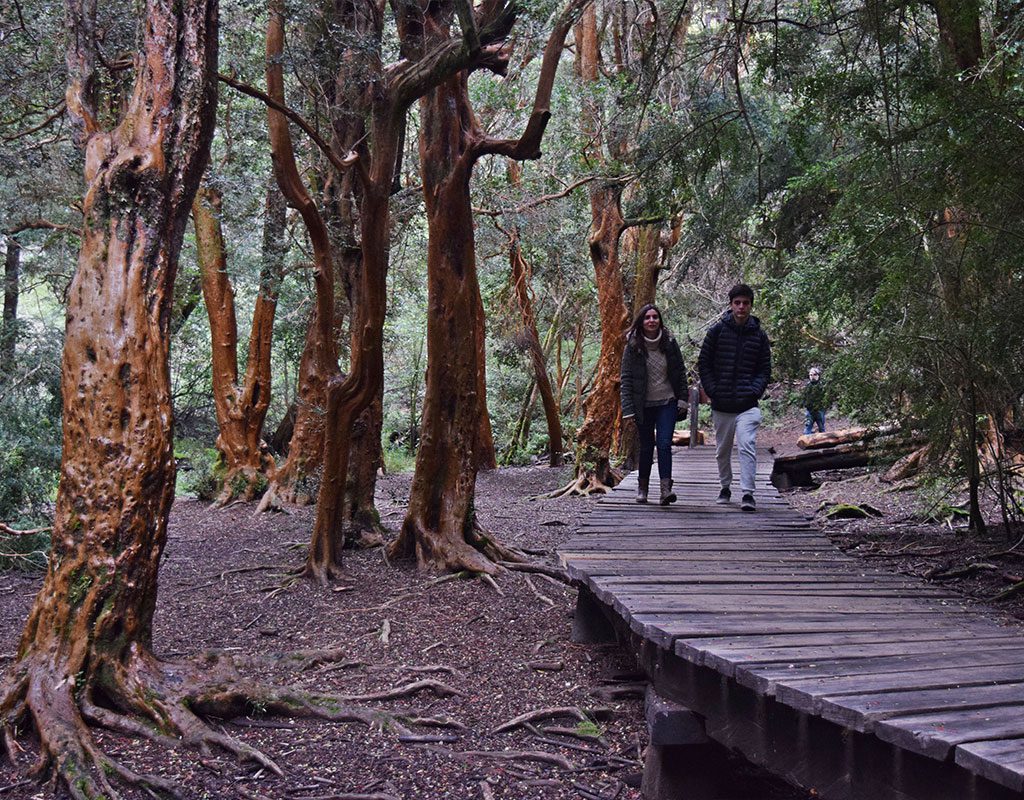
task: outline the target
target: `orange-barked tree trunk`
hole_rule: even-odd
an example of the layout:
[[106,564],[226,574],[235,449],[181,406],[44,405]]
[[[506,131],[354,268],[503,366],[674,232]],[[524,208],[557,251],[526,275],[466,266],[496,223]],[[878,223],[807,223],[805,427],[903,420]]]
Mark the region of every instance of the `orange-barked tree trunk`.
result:
[[369,134],[352,154],[362,185],[359,220],[362,267],[359,294],[362,309],[353,325],[353,349],[348,376],[332,380],[328,388],[327,425],[323,475],[306,573],[321,581],[329,579],[340,567],[343,540],[344,496],[349,471],[352,427],[357,417],[372,403],[383,380],[383,329],[386,307],[386,279],[390,239],[389,201],[403,136],[405,115],[412,103],[455,74],[493,58],[491,44],[504,38],[514,19],[514,8],[502,0],[492,0],[475,9],[464,7],[468,19],[461,36],[448,36],[429,42],[420,37],[422,16],[418,7],[400,5],[396,7],[403,60],[385,70],[382,59],[383,21],[379,13],[368,15],[374,25],[358,45],[373,56],[367,110]]
[[221,223],[222,194],[217,190],[203,184],[192,203],[202,290],[211,332],[212,383],[219,434],[216,444],[223,466],[223,486],[216,502],[220,506],[237,498],[248,501],[261,495],[274,475],[274,462],[263,439],[263,426],[270,401],[272,334],[278,294],[283,273],[280,243],[272,240],[274,233],[283,234],[284,212],[283,203],[274,204],[280,194],[275,187],[268,187],[266,210],[267,214],[260,285],[254,308],[249,341],[248,358],[244,379],[239,383],[237,344],[238,332],[233,289],[227,271],[227,258]]
[[[618,483],[620,477],[611,464],[611,457],[618,439],[620,419],[619,373],[629,319],[626,307],[619,249],[621,236],[625,226],[621,210],[622,183],[614,178],[592,183],[589,189],[591,220],[588,247],[594,269],[598,295],[601,343],[593,388],[583,404],[584,421],[577,435],[575,480],[557,494],[589,494],[595,491],[602,492]],[[577,73],[586,84],[593,84],[598,80],[599,62],[599,44],[596,9],[592,5],[586,11],[576,31],[577,49]],[[581,118],[585,138],[591,143],[588,154],[595,163],[604,164],[602,114],[595,99],[584,108]]]
[[[548,374],[546,358],[540,339],[534,315],[531,282],[533,269],[522,253],[519,228],[517,224],[510,232],[506,232],[509,238],[510,284],[519,310],[523,334],[533,367],[535,386],[541,398],[546,420],[549,442],[549,463],[553,468],[562,465],[562,431],[559,409]],[[516,173],[510,163],[510,175]]]
[[[319,209],[307,190],[299,173],[286,116],[272,107],[268,107],[268,124],[274,173],[287,205],[298,210],[308,233],[313,251],[315,300],[300,361],[296,419],[286,461],[277,472],[260,506],[264,509],[276,505],[280,500],[310,502],[315,499],[314,474],[320,468],[324,452],[325,430],[324,411],[329,381],[339,374],[335,327],[334,268],[330,237]],[[266,75],[268,95],[281,106],[285,105],[283,66],[281,61],[284,48],[284,6],[282,0],[271,0],[266,42]]]
[[97,119],[97,64],[95,3],[70,4],[67,106],[85,153],[84,225],[76,273],[69,291],[62,367],[63,453],[48,570],[3,683],[0,714],[9,756],[17,733],[34,728],[39,737],[40,769],[51,768],[75,799],[111,794],[108,775],[164,789],[162,780],[134,775],[100,751],[87,728],[90,722],[128,731],[127,718],[140,728],[158,719],[170,735],[182,735],[160,706],[162,669],[150,650],[158,571],[175,484],[168,346],[173,286],[185,223],[208,156],[216,105],[217,0],[148,0],[133,92],[119,126],[103,131]]
[[[493,573],[497,569],[496,561],[520,558],[482,531],[475,517],[474,500],[481,416],[479,333],[482,325],[475,257],[475,240],[469,182],[475,162],[486,153],[502,154],[515,159],[536,158],[550,112],[548,105],[556,67],[571,21],[582,3],[577,2],[566,10],[547,42],[532,115],[520,140],[494,140],[485,135],[476,120],[468,98],[468,70],[452,76],[421,100],[420,157],[428,224],[428,364],[420,443],[407,514],[399,537],[389,550],[394,557],[415,557],[420,568]],[[441,36],[452,24],[455,8],[438,3],[425,18],[426,38]],[[507,50],[496,48],[481,65],[500,73],[507,64]]]
[[[383,424],[383,377],[381,373],[381,380],[374,389],[371,401],[355,420],[351,431],[349,464],[342,514],[345,546],[368,547],[383,544],[383,528],[375,501],[377,474],[383,463],[381,436]],[[338,280],[350,312],[350,353],[359,348],[363,259],[359,218],[363,187],[357,170],[331,168],[326,182],[324,210],[334,246]],[[351,47],[343,51],[337,63],[329,65],[331,76],[327,106],[331,113],[332,150],[341,157],[357,148],[366,134],[368,91],[374,71],[372,50]],[[353,42],[374,36],[375,20],[371,6],[364,3],[339,3],[327,9],[324,30],[328,44],[340,29]]]

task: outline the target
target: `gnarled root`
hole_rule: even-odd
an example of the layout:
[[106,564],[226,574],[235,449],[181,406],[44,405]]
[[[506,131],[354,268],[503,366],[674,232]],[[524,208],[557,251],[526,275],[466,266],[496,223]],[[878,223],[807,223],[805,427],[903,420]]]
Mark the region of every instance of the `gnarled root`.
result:
[[588,497],[594,494],[606,494],[622,479],[614,470],[610,470],[607,481],[601,479],[595,471],[587,470],[581,472],[574,479],[564,486],[551,492],[528,498],[532,500],[555,499],[566,497]]
[[503,545],[474,522],[465,526],[461,536],[451,534],[428,524],[418,517],[411,515],[405,519],[400,537],[389,548],[388,555],[395,559],[407,558],[415,554],[418,566],[424,569],[448,572],[467,572],[482,575],[494,575],[501,571],[498,561],[520,562],[527,560],[523,553]]
[[[95,659],[91,669],[78,673],[79,683],[43,657],[28,656],[12,669],[0,695],[0,723],[5,751],[16,765],[22,748],[17,743],[18,731],[32,725],[39,738],[39,755],[28,775],[38,778],[48,774],[65,785],[75,800],[119,797],[110,778],[155,794],[184,799],[185,795],[170,781],[157,775],[139,774],[104,753],[96,744],[89,726],[99,726],[128,736],[144,738],[170,748],[195,747],[204,763],[218,750],[282,775],[280,767],[265,753],[205,723],[204,716],[229,718],[253,713],[316,718],[339,722],[353,722],[405,736],[411,733],[404,723],[425,724],[413,714],[397,715],[351,703],[351,698],[270,685],[244,678],[237,672],[235,659],[223,653],[211,653],[198,662],[175,663],[158,661],[152,654],[136,646],[124,661]],[[296,662],[305,666],[341,658],[339,650],[321,654],[299,653]],[[405,687],[406,695],[419,688],[439,689],[433,686]]]

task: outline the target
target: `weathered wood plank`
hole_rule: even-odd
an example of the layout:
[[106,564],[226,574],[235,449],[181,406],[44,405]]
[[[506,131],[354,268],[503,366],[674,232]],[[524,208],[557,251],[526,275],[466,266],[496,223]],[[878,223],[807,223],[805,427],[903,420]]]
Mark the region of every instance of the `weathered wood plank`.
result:
[[826,696],[832,698],[842,695],[862,695],[885,691],[908,690],[926,690],[962,686],[979,686],[1021,682],[1024,672],[1020,665],[994,665],[967,669],[958,667],[950,668],[936,667],[919,671],[812,678],[805,680],[789,680],[777,683],[774,688],[775,699],[805,713],[815,714],[820,711],[820,699]]
[[818,707],[821,716],[844,727],[863,732],[871,731],[878,720],[915,714],[942,713],[948,710],[989,707],[1020,703],[1024,697],[1024,681],[1004,684],[971,686],[954,686],[923,690],[914,689],[845,696],[819,698]]
[[[935,615],[918,615],[905,619],[886,613],[845,616],[832,614],[774,614],[753,612],[732,614],[691,614],[682,619],[672,614],[638,614],[627,620],[631,628],[661,647],[671,649],[677,639],[746,634],[766,635],[800,633],[836,633],[858,631],[907,630],[943,630],[946,626],[942,618]],[[957,620],[962,626],[965,620],[956,614]]]
[[981,776],[1019,792],[1024,793],[1024,738],[990,741],[983,741],[960,744],[955,748],[955,762]]
[[[737,666],[758,662],[762,665],[775,664],[804,664],[840,658],[858,658],[876,656],[895,656],[927,653],[937,660],[948,654],[963,651],[945,632],[925,634],[930,638],[914,641],[898,632],[886,641],[880,641],[878,636],[866,636],[853,643],[840,644],[831,641],[793,646],[778,646],[754,647],[749,645],[719,646],[708,640],[703,640],[700,646],[692,649],[702,655],[699,663],[708,666],[725,675],[732,677]],[[1024,636],[994,636],[987,638],[971,633],[972,644],[980,648],[1024,647]],[[676,644],[676,652],[681,654],[688,642],[682,640]]]
[[877,721],[873,732],[881,739],[907,750],[941,760],[946,759],[955,745],[984,740],[1005,739],[1024,736],[1024,703],[991,708],[956,710],[946,710],[940,713],[908,716]]
[[953,652],[902,655],[835,658],[821,661],[761,664],[755,662],[740,664],[735,667],[735,678],[741,684],[765,694],[772,694],[777,684],[819,677],[832,677],[870,675],[887,676],[894,673],[932,671],[939,664],[945,669],[959,667],[969,671],[975,667],[999,665],[1018,665],[1024,681],[1024,647],[1019,643],[1015,646],[986,648],[974,647]]

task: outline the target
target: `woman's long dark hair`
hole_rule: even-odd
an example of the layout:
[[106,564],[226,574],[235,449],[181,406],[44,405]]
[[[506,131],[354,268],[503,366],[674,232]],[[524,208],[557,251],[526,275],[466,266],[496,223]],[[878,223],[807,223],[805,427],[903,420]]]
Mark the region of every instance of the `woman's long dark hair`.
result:
[[646,348],[643,337],[643,321],[646,314],[653,309],[658,313],[661,324],[662,337],[659,343],[659,347],[664,353],[667,349],[667,341],[669,334],[664,322],[664,318],[660,309],[655,304],[646,304],[639,311],[628,331],[627,338],[627,345],[635,348],[637,352],[646,356]]

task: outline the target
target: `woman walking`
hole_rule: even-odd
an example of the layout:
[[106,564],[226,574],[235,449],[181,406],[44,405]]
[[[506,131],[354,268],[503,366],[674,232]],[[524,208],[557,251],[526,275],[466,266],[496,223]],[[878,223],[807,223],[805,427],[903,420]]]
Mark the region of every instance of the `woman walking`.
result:
[[677,500],[672,488],[671,442],[678,411],[681,418],[685,417],[688,396],[684,364],[677,341],[663,324],[660,309],[649,303],[640,310],[629,331],[621,365],[620,382],[623,419],[634,419],[639,435],[639,453],[637,503],[646,503],[654,452],[657,448],[660,483],[660,505],[667,505]]

